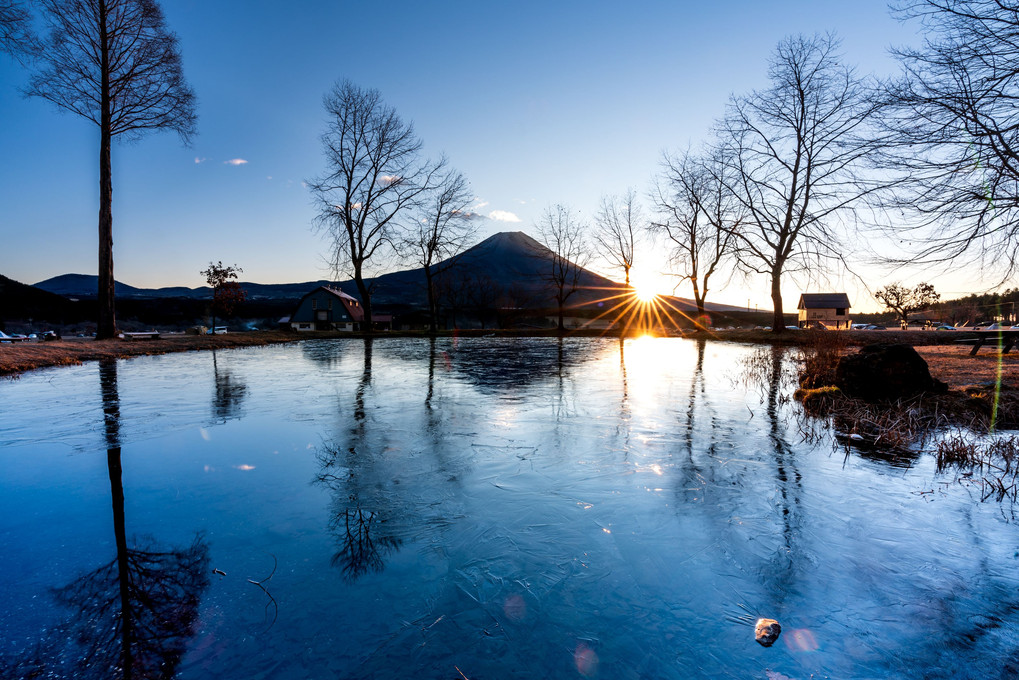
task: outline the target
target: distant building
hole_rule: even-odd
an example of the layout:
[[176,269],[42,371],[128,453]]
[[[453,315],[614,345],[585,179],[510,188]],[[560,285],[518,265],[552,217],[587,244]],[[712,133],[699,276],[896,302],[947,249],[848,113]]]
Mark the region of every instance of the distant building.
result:
[[320,286],[303,297],[289,318],[289,326],[297,331],[330,330],[352,331],[360,330],[364,317],[364,311],[357,299],[337,289],[325,286]]
[[801,329],[822,326],[829,329],[849,329],[851,325],[851,319],[849,315],[850,303],[846,293],[805,293],[800,296],[798,306],[799,313],[798,324]]

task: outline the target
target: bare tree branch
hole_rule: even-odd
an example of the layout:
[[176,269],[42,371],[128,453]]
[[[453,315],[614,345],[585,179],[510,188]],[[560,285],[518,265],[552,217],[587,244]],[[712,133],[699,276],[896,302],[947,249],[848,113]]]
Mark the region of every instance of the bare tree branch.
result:
[[174,130],[186,144],[196,130],[195,95],[184,80],[176,35],[167,29],[160,6],[153,0],[40,0],[41,12],[50,29],[38,53],[38,66],[26,90],[26,94],[48,100],[59,108],[71,112],[95,123],[100,129],[99,173],[100,177],[99,242],[99,312],[97,338],[109,338],[116,334],[114,293],[111,141],[115,136],[135,140],[151,130]]
[[623,270],[626,287],[630,287],[630,271],[634,263],[634,253],[644,226],[644,220],[635,189],[630,188],[623,196],[603,197],[600,210],[595,219],[595,228],[592,235],[595,248],[611,267]]
[[558,311],[558,328],[560,332],[564,331],[564,309],[567,301],[579,288],[580,278],[589,255],[584,238],[586,227],[569,207],[561,204],[548,207],[536,226],[541,240],[547,251],[535,255],[548,261],[546,280],[552,289]]
[[875,107],[860,80],[838,60],[838,42],[833,35],[809,37],[795,36],[779,43],[769,69],[771,88],[733,99],[718,129],[730,189],[746,214],[740,228],[734,231],[738,264],[748,272],[770,276],[775,332],[784,330],[781,288],[782,275],[788,271],[809,270],[819,262],[842,260],[841,236],[853,218],[856,204],[876,191],[878,183],[862,173],[877,144],[864,129]]
[[19,0],[0,0],[0,52],[8,53],[24,63],[33,56],[38,46],[37,41],[31,30],[30,22],[31,17],[28,11]]
[[[415,264],[420,265],[425,272],[430,329],[434,333],[437,328],[437,316],[435,278],[455,264],[457,256],[472,245],[477,233],[476,215],[470,212],[469,208],[474,199],[469,183],[461,173],[448,168],[444,173],[436,175],[434,186],[423,196],[417,220],[407,231],[402,240],[401,249],[409,253]],[[439,165],[445,165],[444,159]]]
[[329,119],[322,139],[327,165],[326,174],[308,183],[320,207],[316,223],[331,241],[334,276],[339,280],[341,271],[352,275],[361,297],[365,313],[365,332],[372,332],[372,312],[371,291],[366,282],[365,266],[395,248],[400,218],[405,217],[421,204],[426,191],[444,174],[444,161],[431,165],[421,160],[422,143],[416,135],[412,124],[402,120],[393,108],[385,104],[378,90],[361,88],[347,79],[337,83],[323,100]]
[[705,303],[712,278],[726,260],[734,256],[735,235],[744,220],[743,207],[730,188],[734,179],[725,163],[717,156],[702,159],[687,152],[677,157],[663,155],[661,176],[654,183],[651,196],[658,214],[648,227],[653,235],[663,237],[671,243],[670,261],[681,281],[690,281],[699,316],[705,315]]
[[903,70],[900,76],[885,83],[887,99],[880,122],[894,141],[881,163],[901,181],[889,198],[889,206],[910,220],[907,227],[897,232],[911,252],[895,261],[952,262],[960,257],[1000,276],[1003,283],[1019,266],[1019,49],[1019,6],[997,0],[903,0],[895,7],[901,19],[918,21],[927,38],[921,48],[895,50]]

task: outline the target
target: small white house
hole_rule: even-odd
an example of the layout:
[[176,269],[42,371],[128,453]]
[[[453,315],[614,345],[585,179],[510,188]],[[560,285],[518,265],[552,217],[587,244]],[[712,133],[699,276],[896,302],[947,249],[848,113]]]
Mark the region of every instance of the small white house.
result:
[[849,314],[850,304],[847,294],[843,293],[805,293],[800,296],[798,307],[798,327],[803,328],[812,328],[822,326],[829,329],[851,329],[851,318]]

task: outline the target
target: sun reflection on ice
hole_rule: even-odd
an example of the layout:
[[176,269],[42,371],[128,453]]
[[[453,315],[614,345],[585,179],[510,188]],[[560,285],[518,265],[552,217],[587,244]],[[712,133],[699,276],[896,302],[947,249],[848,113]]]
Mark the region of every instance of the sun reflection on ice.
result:
[[785,642],[790,651],[799,652],[812,652],[817,650],[819,646],[814,635],[809,629],[802,628],[792,630],[787,633],[785,637]]
[[597,672],[599,660],[597,653],[586,644],[582,642],[577,645],[574,654],[574,661],[578,672],[585,677],[593,677]]

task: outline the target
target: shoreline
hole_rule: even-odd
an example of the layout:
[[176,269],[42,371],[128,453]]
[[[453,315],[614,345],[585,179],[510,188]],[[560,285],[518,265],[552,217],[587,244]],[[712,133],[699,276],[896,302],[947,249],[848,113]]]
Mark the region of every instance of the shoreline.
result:
[[[95,340],[91,338],[67,338],[62,340],[0,344],[0,377],[14,378],[27,371],[56,366],[78,365],[88,361],[191,351],[286,344],[312,339],[428,338],[433,336],[425,332],[381,332],[370,336],[363,333],[333,332],[254,331],[219,335],[166,335],[157,340]],[[777,335],[767,331],[732,330],[728,331],[688,331],[671,337],[752,344],[768,344],[782,346],[812,346],[822,334],[836,334],[849,348],[879,342],[900,342],[913,345],[929,364],[932,375],[946,382],[953,389],[999,380],[1019,385],[1019,351],[1003,355],[989,347],[974,357],[969,356],[970,347],[956,343],[956,333],[940,331],[790,331]],[[556,330],[483,330],[440,331],[434,337],[504,337],[509,338],[558,337]],[[563,337],[639,337],[647,333],[632,330],[628,332],[581,329],[567,332]]]

